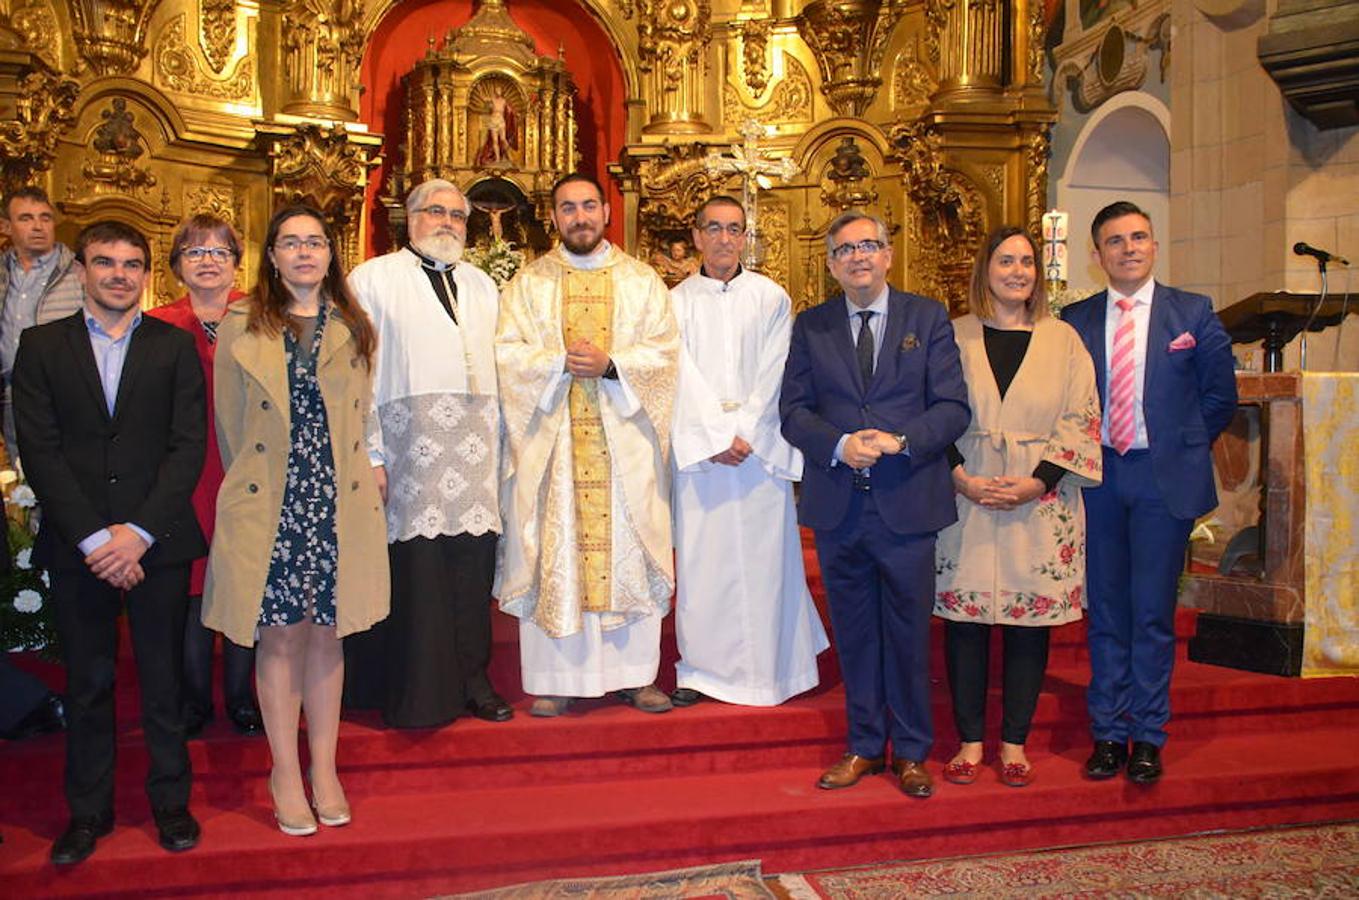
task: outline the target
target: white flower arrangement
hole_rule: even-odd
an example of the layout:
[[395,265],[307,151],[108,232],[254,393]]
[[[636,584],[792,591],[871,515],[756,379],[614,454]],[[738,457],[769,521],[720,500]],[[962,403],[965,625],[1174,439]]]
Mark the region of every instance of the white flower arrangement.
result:
[[27,614],[38,613],[43,607],[43,597],[35,590],[26,588],[19,591],[15,597],[13,603],[14,608],[19,612]]
[[50,593],[50,579],[47,572],[36,567],[33,558],[33,546],[39,523],[40,513],[35,494],[18,473],[9,469],[0,471],[0,488],[6,495],[6,516],[3,524],[7,531],[11,562],[10,570],[0,577],[0,653],[9,650],[37,650],[46,656],[55,658],[58,648],[52,606],[46,602]]
[[481,269],[494,280],[498,288],[503,288],[527,261],[526,253],[515,248],[513,244],[501,238],[495,237],[488,243],[481,243],[466,252],[466,261]]

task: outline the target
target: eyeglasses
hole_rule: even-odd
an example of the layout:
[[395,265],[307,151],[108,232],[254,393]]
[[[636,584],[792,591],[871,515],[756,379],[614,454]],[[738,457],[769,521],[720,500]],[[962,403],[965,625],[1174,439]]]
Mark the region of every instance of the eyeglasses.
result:
[[736,223],[731,223],[725,226],[718,222],[714,221],[700,226],[700,230],[710,238],[714,238],[724,233],[733,238],[741,236],[745,231],[745,227]]
[[275,242],[275,249],[290,253],[295,252],[304,247],[309,251],[318,252],[329,247],[329,242],[326,238],[314,236],[303,239],[289,236]]
[[453,221],[461,223],[465,223],[468,217],[465,211],[458,209],[450,209],[441,205],[432,205],[414,210],[414,212],[424,214],[436,219],[442,219],[447,218]]
[[830,252],[833,259],[840,260],[846,259],[857,252],[866,255],[873,255],[884,249],[887,245],[881,241],[870,239],[865,239],[860,241],[841,244],[835,247]]
[[182,256],[192,262],[199,262],[207,258],[217,262],[229,262],[235,255],[234,251],[224,247],[211,247],[198,246],[187,248],[182,251]]

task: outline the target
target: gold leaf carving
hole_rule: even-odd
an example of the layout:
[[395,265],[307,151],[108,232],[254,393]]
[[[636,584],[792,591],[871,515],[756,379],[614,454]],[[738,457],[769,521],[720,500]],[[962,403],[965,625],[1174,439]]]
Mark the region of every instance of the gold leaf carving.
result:
[[919,58],[919,41],[909,43],[903,48],[896,61],[893,81],[892,104],[895,109],[925,106],[936,87],[935,81],[926,67]]
[[13,118],[0,121],[0,187],[7,189],[30,182],[35,174],[49,168],[55,155],[59,138],[75,121],[75,103],[79,93],[79,83],[50,72],[34,71],[20,79]]
[[53,11],[44,0],[15,0],[7,16],[0,10],[0,28],[6,24],[24,40],[25,48],[37,55],[42,61],[54,69],[60,68],[58,53],[59,42],[57,21]]
[[758,98],[769,84],[769,71],[767,47],[772,25],[768,19],[750,19],[741,23],[743,70],[746,85],[754,97]]
[[200,43],[205,56],[213,72],[220,74],[228,61],[235,46],[237,34],[236,23],[235,0],[200,0],[199,24],[200,28]]
[[759,208],[757,232],[764,251],[764,255],[759,267],[761,272],[785,288],[789,285],[789,263],[788,254],[789,232],[789,212],[786,204],[776,201],[765,200]]
[[723,121],[729,123],[740,122],[752,117],[759,123],[768,125],[812,123],[813,87],[811,78],[799,60],[790,54],[784,54],[785,75],[777,82],[765,104],[749,105],[744,102],[737,88],[729,82],[724,84],[723,107]]
[[202,71],[194,53],[186,39],[186,15],[182,13],[166,25],[155,45],[153,56],[156,81],[172,90],[227,101],[239,101],[251,99],[254,87],[254,60],[245,56],[235,65],[233,73],[224,79],[211,78]]

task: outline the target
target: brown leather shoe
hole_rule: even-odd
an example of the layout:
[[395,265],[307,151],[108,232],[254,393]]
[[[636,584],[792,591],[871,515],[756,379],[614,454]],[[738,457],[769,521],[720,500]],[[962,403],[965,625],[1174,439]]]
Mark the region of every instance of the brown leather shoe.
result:
[[825,789],[835,789],[853,786],[866,774],[878,774],[884,770],[884,762],[882,757],[868,758],[847,752],[842,758],[823,773],[817,783],[818,787]]
[[898,779],[900,789],[909,796],[920,798],[929,798],[933,792],[933,781],[923,763],[902,759],[894,759],[892,763],[892,770]]
[[530,715],[536,717],[556,717],[564,714],[575,698],[556,696],[542,696],[534,699],[530,709]]
[[651,684],[639,688],[625,689],[616,692],[619,699],[641,711],[651,713],[662,713],[670,711],[673,707],[671,698]]

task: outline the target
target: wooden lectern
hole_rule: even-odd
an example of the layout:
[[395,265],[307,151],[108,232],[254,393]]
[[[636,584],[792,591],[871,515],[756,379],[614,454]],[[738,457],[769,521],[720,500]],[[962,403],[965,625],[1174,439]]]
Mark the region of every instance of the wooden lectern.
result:
[[1233,534],[1215,571],[1207,572],[1191,563],[1180,598],[1181,605],[1201,610],[1188,653],[1191,660],[1260,672],[1297,676],[1302,664],[1306,590],[1304,528],[1307,509],[1300,372],[1281,372],[1283,347],[1312,319],[1311,332],[1338,323],[1359,304],[1327,299],[1313,315],[1318,296],[1281,292],[1256,294],[1220,312],[1220,318],[1235,343],[1265,340],[1265,373],[1237,372],[1239,407],[1236,418],[1214,445],[1213,452],[1222,509],[1231,503],[1238,514],[1247,502],[1259,504],[1256,523]]

